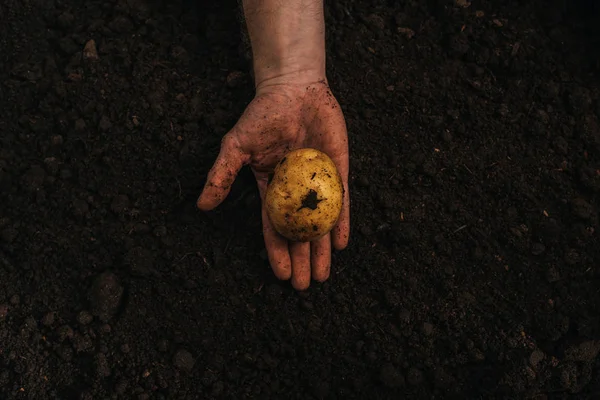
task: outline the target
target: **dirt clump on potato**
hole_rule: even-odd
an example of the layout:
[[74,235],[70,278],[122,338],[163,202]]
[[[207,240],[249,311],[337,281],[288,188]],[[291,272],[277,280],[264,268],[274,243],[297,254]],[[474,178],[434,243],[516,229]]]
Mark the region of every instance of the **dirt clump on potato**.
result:
[[268,217],[276,231],[283,236],[292,241],[307,242],[318,239],[330,232],[337,222],[341,212],[344,192],[341,177],[334,163],[329,156],[318,150],[310,148],[301,148],[288,153],[275,167],[274,174],[268,185],[265,202]]

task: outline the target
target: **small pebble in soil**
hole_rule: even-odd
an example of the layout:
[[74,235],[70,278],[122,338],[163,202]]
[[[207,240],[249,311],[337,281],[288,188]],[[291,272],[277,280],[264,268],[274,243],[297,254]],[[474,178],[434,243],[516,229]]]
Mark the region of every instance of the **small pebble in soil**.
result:
[[100,318],[103,322],[107,322],[117,311],[120,305],[124,289],[120,284],[118,278],[114,273],[107,271],[97,276],[94,281],[91,289],[89,293],[89,298],[92,308],[92,313]]
[[589,340],[573,346],[569,347],[565,352],[565,359],[575,361],[582,362],[586,362],[590,363],[594,361],[600,352],[600,340]]
[[583,199],[579,198],[576,198],[571,201],[571,209],[573,214],[577,217],[586,220],[590,219],[594,215],[594,210],[592,205]]
[[227,76],[226,80],[227,86],[231,88],[235,88],[239,86],[243,83],[245,79],[245,75],[243,72],[237,71],[231,71]]
[[557,267],[550,267],[546,273],[546,279],[548,279],[548,282],[555,282],[559,280],[560,278],[560,274],[556,268]]
[[111,370],[105,354],[99,353],[95,355],[96,368],[97,376],[102,377],[107,377],[111,375]]
[[568,103],[571,111],[573,115],[580,115],[586,112],[590,108],[592,101],[588,88],[578,87],[574,87],[568,95]]
[[402,325],[406,325],[410,324],[411,320],[411,314],[409,310],[407,309],[403,309],[399,312],[398,317],[398,318],[400,322]]
[[167,228],[164,226],[158,226],[154,228],[154,232],[153,232],[156,237],[163,237],[167,235]]
[[47,326],[47,327],[53,325],[55,320],[55,313],[53,312],[47,312],[42,319],[42,325]]
[[188,62],[189,60],[189,55],[187,51],[184,47],[176,45],[171,48],[171,56],[174,61],[177,62],[184,64]]
[[121,15],[117,15],[108,25],[109,29],[116,33],[127,33],[132,31],[133,25],[131,21],[127,16]]
[[415,31],[409,28],[405,27],[397,27],[397,29],[398,33],[405,37],[406,39],[410,39],[414,37],[415,33]]
[[536,256],[540,255],[544,253],[546,249],[545,246],[541,243],[534,243],[531,248],[531,253]]
[[23,175],[22,180],[23,185],[27,190],[36,191],[42,187],[46,176],[46,171],[40,166],[34,165]]
[[30,332],[37,330],[37,322],[33,316],[29,316],[24,322],[22,326],[22,330],[23,329]]
[[578,252],[574,249],[567,249],[565,252],[563,259],[567,265],[574,265],[578,264],[580,260],[580,256]]
[[19,305],[20,301],[20,296],[17,294],[16,294],[12,296],[11,297],[9,301],[11,305],[15,306]]
[[423,332],[426,336],[430,336],[432,335],[434,331],[434,327],[433,324],[426,322],[423,325]]
[[71,327],[67,325],[62,325],[64,326],[59,327],[56,332],[57,332],[59,339],[59,341],[63,341],[66,339],[70,339],[73,337],[74,333]]
[[86,43],[84,48],[83,51],[83,59],[91,61],[95,61],[99,59],[97,51],[96,44],[95,40],[91,39]]
[[52,135],[51,141],[52,145],[57,146],[59,146],[63,144],[63,137],[60,135],[54,135],[53,137]]
[[577,367],[574,363],[568,362],[562,364],[560,368],[561,370],[560,376],[560,380],[561,386],[565,389],[569,389],[572,385],[576,384],[577,378]]
[[373,231],[371,227],[365,225],[365,226],[360,227],[359,232],[365,237],[370,237],[373,233]]
[[540,109],[535,112],[535,115],[537,119],[540,123],[545,125],[549,123],[550,122],[550,118],[547,112],[543,110]]
[[112,127],[112,123],[109,118],[105,115],[103,115],[100,120],[99,125],[99,129],[103,131],[107,131]]
[[175,354],[172,361],[175,367],[179,369],[184,371],[189,372],[193,369],[195,362],[194,358],[190,352],[184,349],[179,349]]
[[122,395],[124,394],[127,389],[127,382],[125,379],[121,379],[120,381],[116,383],[114,389],[115,393]]
[[92,339],[90,335],[86,335],[74,334],[72,342],[73,349],[80,353],[82,352],[89,353],[94,351],[94,344]]
[[7,304],[0,304],[0,319],[4,319],[8,315],[9,307]]
[[539,349],[532,352],[529,358],[529,362],[532,367],[536,368],[541,361],[545,358],[545,354],[540,350]]
[[387,304],[391,307],[395,307],[399,305],[401,301],[400,295],[395,290],[388,288],[384,290],[384,297]]
[[481,362],[485,360],[485,356],[481,350],[477,348],[475,348],[470,351],[470,356],[472,361],[477,362]]

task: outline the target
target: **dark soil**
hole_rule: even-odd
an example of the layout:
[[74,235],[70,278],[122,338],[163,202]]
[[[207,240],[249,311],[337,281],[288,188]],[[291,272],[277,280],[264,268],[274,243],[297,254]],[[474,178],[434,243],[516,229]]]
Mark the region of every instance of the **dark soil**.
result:
[[348,249],[335,254],[331,280],[300,293],[273,278],[262,243],[258,194],[250,172],[243,171],[226,203],[211,213],[199,213],[194,204],[218,150],[221,136],[233,125],[254,93],[233,1],[69,0],[4,0],[0,10],[0,399],[77,399],[326,398],[397,399],[401,395],[420,398],[597,398],[600,394],[600,226],[600,52],[598,9],[591,1],[398,1],[327,1],[329,79],[347,117],[351,146],[352,239]]

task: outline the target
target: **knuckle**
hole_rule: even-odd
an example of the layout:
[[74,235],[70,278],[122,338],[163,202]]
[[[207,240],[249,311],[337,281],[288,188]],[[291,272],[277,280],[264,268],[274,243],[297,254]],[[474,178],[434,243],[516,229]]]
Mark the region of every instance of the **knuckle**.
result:
[[238,147],[239,142],[238,141],[234,134],[230,132],[223,136],[221,140],[221,147],[230,149],[233,148]]

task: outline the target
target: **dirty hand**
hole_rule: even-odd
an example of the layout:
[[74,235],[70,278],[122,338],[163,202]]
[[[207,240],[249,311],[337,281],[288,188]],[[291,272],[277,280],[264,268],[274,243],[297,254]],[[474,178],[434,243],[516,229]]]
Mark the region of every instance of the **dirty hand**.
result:
[[[283,84],[256,90],[257,94],[232,130],[224,136],[220,153],[208,176],[206,185],[198,201],[198,207],[203,210],[210,210],[222,202],[228,194],[232,184],[243,165],[250,165],[256,178],[262,202],[263,233],[270,263],[276,276],[283,280],[292,279],[292,285],[299,290],[307,289],[312,278],[318,281],[324,281],[330,276],[331,248],[342,249],[347,246],[349,234],[348,145],[345,121],[339,105],[324,81],[311,84]],[[344,203],[340,219],[330,234],[310,243],[289,242],[274,230],[266,213],[264,202],[269,174],[288,151],[302,147],[310,147],[318,149],[329,155],[336,164],[342,177],[345,191]]]
[[[240,169],[248,164],[254,172],[263,204],[262,211],[263,233],[270,264],[276,276],[283,280],[291,279],[293,287],[300,291],[309,287],[312,278],[323,282],[330,276],[331,248],[344,249],[349,241],[348,141],[345,120],[339,105],[329,88],[325,74],[325,53],[323,0],[291,0],[282,3],[278,0],[243,0],[244,13],[252,47],[256,94],[235,126],[223,138],[219,155],[208,175],[206,184],[198,200],[198,207],[203,210],[213,209],[225,199]],[[290,242],[275,231],[267,216],[264,201],[269,175],[288,151],[302,147],[311,147],[323,151],[334,161],[341,175],[345,192],[342,210],[338,223],[328,235],[309,243]]]

